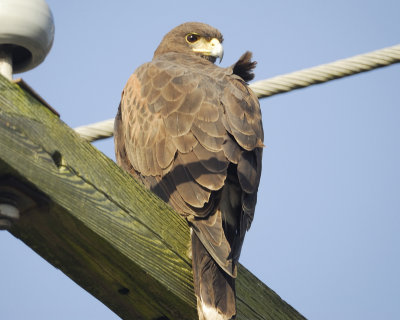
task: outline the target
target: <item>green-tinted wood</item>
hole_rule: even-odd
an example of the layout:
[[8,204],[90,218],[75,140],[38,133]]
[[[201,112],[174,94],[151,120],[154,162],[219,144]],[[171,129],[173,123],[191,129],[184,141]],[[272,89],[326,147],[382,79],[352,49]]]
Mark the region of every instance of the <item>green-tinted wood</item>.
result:
[[[0,76],[0,179],[6,175],[14,176],[43,195],[38,205],[25,211],[10,231],[47,260],[123,318],[130,319],[158,319],[164,317],[171,319],[196,319],[196,314],[192,283],[191,264],[186,255],[189,239],[189,230],[186,222],[167,205],[141,186],[130,176],[118,168],[116,164],[80,137],[49,110],[17,86]],[[242,266],[240,267],[237,284],[238,294],[238,319],[305,319]]]

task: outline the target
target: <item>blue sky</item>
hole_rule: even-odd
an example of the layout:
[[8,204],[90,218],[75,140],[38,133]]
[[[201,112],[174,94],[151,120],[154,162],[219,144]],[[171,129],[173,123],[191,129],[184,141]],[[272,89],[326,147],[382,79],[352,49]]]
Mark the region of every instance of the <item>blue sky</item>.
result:
[[[400,125],[400,64],[261,100],[265,135],[263,171],[255,220],[246,237],[240,262],[308,319],[398,319],[400,298]],[[246,50],[252,51],[257,62],[256,81],[400,43],[400,2],[396,1],[223,1],[109,1],[47,0],[55,19],[56,32],[54,45],[47,59],[38,68],[20,75],[60,113],[63,121],[74,127],[114,117],[125,82],[136,67],[149,60],[163,35],[178,24],[188,21],[206,22],[218,28],[224,35],[225,56],[221,66],[229,66]],[[1,274],[0,299],[1,319],[119,319],[116,315],[7,232],[0,232]],[[114,158],[112,139],[94,144],[109,157]]]

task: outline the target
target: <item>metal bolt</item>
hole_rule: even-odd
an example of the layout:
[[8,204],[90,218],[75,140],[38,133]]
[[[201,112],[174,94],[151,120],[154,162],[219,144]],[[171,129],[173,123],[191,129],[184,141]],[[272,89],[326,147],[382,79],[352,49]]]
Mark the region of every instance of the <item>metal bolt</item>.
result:
[[19,217],[19,212],[18,208],[13,205],[5,203],[0,203],[0,216],[5,216],[12,219],[18,219]]
[[14,220],[19,219],[20,215],[19,209],[13,205],[12,204],[4,203],[0,203],[0,230],[4,230],[9,229],[12,225],[12,220]]

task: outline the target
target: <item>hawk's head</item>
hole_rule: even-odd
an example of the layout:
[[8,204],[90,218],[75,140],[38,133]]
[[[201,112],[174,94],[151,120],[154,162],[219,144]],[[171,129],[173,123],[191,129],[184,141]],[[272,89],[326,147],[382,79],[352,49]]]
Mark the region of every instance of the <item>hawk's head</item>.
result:
[[222,44],[223,40],[222,34],[216,29],[206,24],[195,22],[190,22],[179,25],[166,34],[154,54],[155,57],[168,52],[188,53],[200,56],[214,63],[218,57],[221,62],[223,55],[223,48]]

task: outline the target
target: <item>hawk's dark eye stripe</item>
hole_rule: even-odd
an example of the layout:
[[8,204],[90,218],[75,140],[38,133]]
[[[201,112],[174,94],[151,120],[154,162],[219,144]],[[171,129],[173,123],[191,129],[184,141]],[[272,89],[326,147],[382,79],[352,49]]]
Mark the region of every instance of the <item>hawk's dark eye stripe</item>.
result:
[[199,36],[196,34],[189,34],[186,36],[186,40],[190,43],[193,43],[199,40]]

